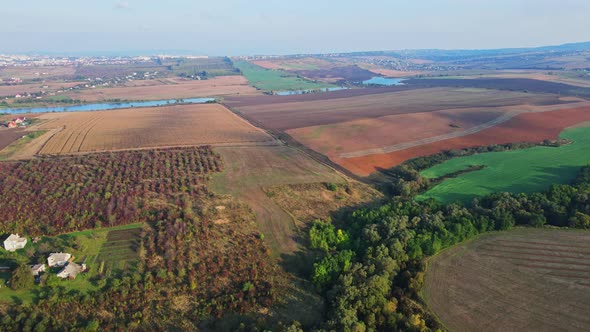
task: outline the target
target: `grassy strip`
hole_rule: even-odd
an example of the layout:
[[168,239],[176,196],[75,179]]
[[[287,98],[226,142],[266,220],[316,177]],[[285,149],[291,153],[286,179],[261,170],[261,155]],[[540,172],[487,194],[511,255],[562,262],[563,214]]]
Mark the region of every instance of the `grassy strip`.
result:
[[41,136],[47,132],[47,130],[40,130],[32,132],[25,135],[21,138],[10,144],[0,151],[0,160],[4,160],[8,159],[25,146],[33,140]]
[[304,90],[310,90],[330,87],[334,87],[334,85],[313,82],[281,70],[270,70],[255,65],[249,62],[240,60],[234,62],[235,67],[239,69],[246,78],[247,78],[251,85],[261,90],[270,91]]

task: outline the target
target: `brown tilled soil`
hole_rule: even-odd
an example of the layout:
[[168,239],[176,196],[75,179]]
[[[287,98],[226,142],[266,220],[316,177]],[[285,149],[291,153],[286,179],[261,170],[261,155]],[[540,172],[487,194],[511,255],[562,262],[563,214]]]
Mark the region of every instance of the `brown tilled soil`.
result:
[[545,112],[520,114],[506,122],[474,134],[458,137],[384,154],[376,154],[352,158],[333,158],[335,162],[356,174],[365,176],[381,169],[387,169],[395,166],[407,160],[421,156],[425,156],[447,150],[453,150],[479,146],[485,146],[495,144],[503,144],[517,142],[540,142],[546,139],[556,139],[563,129],[585,121],[590,121],[590,107],[579,107]]
[[451,331],[590,331],[590,238],[590,232],[584,231],[546,229],[516,229],[506,232],[485,234],[472,241],[460,244],[444,251],[429,260],[422,293],[429,307]]
[[13,142],[24,135],[26,135],[26,133],[24,129],[16,128],[0,128],[0,150],[11,144]]
[[456,109],[430,112],[394,115],[375,118],[370,118],[326,125],[299,128],[287,130],[288,134],[303,144],[331,158],[343,153],[387,146],[455,132],[460,132],[473,127],[492,120],[507,112],[501,108],[468,108],[466,109]]
[[349,65],[347,66],[343,66],[324,69],[308,70],[298,70],[293,72],[309,79],[330,82],[330,83],[337,82],[342,82],[346,81],[351,82],[358,82],[370,79],[376,75],[372,72],[361,68],[355,65]]
[[[372,94],[367,94],[362,90],[378,91],[382,89],[363,89],[338,91],[340,96],[346,96],[346,93],[357,94],[353,97],[329,98],[333,93],[309,94],[318,99],[293,98],[288,102],[289,98],[284,98],[285,103],[254,103],[250,106],[246,106],[248,102],[243,103],[226,100],[226,104],[264,127],[276,130],[285,130],[320,125],[326,125],[341,122],[399,114],[418,113],[460,108],[481,107],[495,107],[524,104],[537,105],[546,105],[563,103],[556,95],[537,95],[528,93],[480,89],[430,88]],[[282,100],[277,98],[273,100]]]

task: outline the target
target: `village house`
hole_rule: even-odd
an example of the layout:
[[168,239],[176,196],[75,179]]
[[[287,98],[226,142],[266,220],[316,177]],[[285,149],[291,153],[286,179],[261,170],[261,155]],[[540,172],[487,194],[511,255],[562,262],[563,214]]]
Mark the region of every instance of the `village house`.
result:
[[67,264],[68,262],[71,258],[71,254],[67,253],[51,253],[48,258],[47,260],[49,268],[50,267],[61,267]]
[[14,121],[11,121],[7,122],[6,126],[9,128],[15,128],[17,127],[17,123]]
[[68,278],[73,279],[80,273],[85,271],[86,269],[86,265],[84,264],[78,264],[73,262],[69,262],[57,275],[58,277],[63,279]]
[[13,120],[16,124],[21,124],[26,121],[26,118],[24,117],[19,117]]
[[46,265],[44,264],[34,264],[36,265],[31,265],[31,271],[34,277],[39,276],[40,273],[46,271]]
[[7,251],[13,251],[24,248],[27,242],[27,238],[21,237],[17,234],[11,234],[4,242],[4,246]]

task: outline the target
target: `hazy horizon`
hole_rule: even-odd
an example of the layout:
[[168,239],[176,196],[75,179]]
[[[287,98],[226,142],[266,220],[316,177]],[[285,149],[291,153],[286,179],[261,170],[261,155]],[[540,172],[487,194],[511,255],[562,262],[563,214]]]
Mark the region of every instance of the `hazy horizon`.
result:
[[98,3],[76,2],[66,0],[48,1],[33,0],[26,3],[11,1],[3,5],[4,18],[0,23],[0,53],[79,54],[131,54],[161,51],[181,51],[186,54],[215,55],[232,55],[326,53],[383,50],[420,49],[484,49],[533,47],[590,41],[590,32],[587,28],[587,18],[590,14],[590,2],[577,0],[555,1],[502,0],[489,3],[480,1],[458,0],[404,2],[379,0],[363,3],[347,0],[336,3],[305,0],[293,4],[264,0],[253,6],[246,1],[236,0],[206,3],[181,0],[164,3],[153,0],[109,0]]

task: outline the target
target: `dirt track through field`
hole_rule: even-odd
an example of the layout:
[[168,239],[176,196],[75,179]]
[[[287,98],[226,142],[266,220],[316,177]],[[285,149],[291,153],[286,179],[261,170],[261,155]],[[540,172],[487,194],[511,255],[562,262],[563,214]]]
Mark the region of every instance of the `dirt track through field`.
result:
[[340,154],[340,158],[351,158],[364,156],[374,154],[383,154],[388,153],[435,142],[476,133],[483,130],[507,121],[520,113],[506,113],[493,120],[480,125],[475,126],[466,130],[446,134],[422,139],[410,142],[407,142],[385,147]]
[[350,158],[361,157],[376,154],[385,154],[410,148],[433,143],[450,139],[469,135],[477,133],[508,121],[519,114],[541,112],[553,111],[566,108],[590,106],[590,102],[582,102],[584,101],[569,105],[541,106],[534,108],[527,106],[520,109],[513,107],[512,110],[492,120],[482,124],[474,126],[465,130],[453,132],[446,134],[430,137],[409,142],[405,142],[384,147],[362,150],[353,152],[343,153],[338,156],[341,158]]

